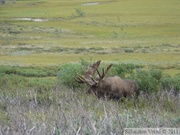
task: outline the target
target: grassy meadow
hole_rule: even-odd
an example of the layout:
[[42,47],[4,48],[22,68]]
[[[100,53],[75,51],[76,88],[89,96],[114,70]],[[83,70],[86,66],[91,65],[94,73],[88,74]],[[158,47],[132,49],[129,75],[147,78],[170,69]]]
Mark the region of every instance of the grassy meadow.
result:
[[[147,128],[168,127],[180,128],[180,101],[180,83],[180,1],[178,0],[153,0],[149,1],[145,0],[82,0],[16,0],[15,4],[11,0],[6,0],[6,4],[0,5],[0,134],[82,134],[123,134],[123,128],[149,127]],[[134,100],[114,101],[103,99],[98,99],[92,95],[87,95],[86,92],[87,87],[74,84],[72,77],[76,70],[80,70],[79,66],[88,64],[98,60],[102,60],[102,66],[107,66],[110,62],[115,65],[109,75],[117,74],[124,78],[131,78],[135,79],[140,87],[141,92],[138,103],[134,106]],[[152,89],[158,89],[155,93]],[[68,83],[64,86],[63,81]],[[139,80],[138,75],[142,75]]]

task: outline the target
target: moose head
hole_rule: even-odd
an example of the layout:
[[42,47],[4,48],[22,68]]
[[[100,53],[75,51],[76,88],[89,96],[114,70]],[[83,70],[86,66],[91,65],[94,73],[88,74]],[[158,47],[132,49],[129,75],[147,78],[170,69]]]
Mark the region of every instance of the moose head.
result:
[[[109,70],[112,66],[112,64],[109,65],[106,69],[107,70],[102,69],[102,75],[99,71],[98,68],[100,64],[101,61],[97,61],[97,62],[90,66],[88,68],[86,71],[84,69],[84,75],[79,75],[74,79],[79,83],[84,83],[88,85],[89,86],[88,93],[93,93],[98,97],[106,97],[112,99],[119,99],[123,96],[124,97],[130,97],[134,94],[136,94],[137,97],[138,95],[138,90],[136,82],[133,80],[124,80],[117,76],[106,77],[107,74]],[[93,78],[93,77],[97,71],[97,74],[96,78]]]

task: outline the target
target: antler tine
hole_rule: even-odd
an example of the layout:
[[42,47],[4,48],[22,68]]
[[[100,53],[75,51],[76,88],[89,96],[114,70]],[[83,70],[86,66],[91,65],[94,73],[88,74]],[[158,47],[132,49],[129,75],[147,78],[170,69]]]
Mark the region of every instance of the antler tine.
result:
[[114,64],[110,64],[107,68],[105,72],[105,74],[103,71],[104,75],[103,78],[105,77],[108,72],[108,71],[112,66]]
[[73,75],[73,78],[79,83],[85,83],[85,82],[84,78],[83,80],[80,74],[79,75],[77,71],[76,73],[78,77],[79,78],[75,78]]
[[74,79],[79,83],[84,83],[84,81],[83,81],[78,78],[76,78],[73,76]]
[[99,77],[101,77],[101,75],[98,69],[99,68],[96,68],[97,74],[98,72]]
[[83,77],[79,75],[78,77],[80,81],[81,80],[83,83],[87,83],[86,82],[84,78],[81,78]]
[[91,75],[90,77],[95,84],[98,84],[98,80],[97,82]]
[[102,79],[103,79],[105,75],[104,68],[102,68],[102,73],[103,71],[102,75]]
[[[80,76],[79,74],[78,78],[84,82],[85,83],[86,83],[91,86],[95,84],[91,84],[84,76]],[[94,81],[93,80],[93,82],[94,82]],[[95,81],[95,83],[96,83],[96,82]]]

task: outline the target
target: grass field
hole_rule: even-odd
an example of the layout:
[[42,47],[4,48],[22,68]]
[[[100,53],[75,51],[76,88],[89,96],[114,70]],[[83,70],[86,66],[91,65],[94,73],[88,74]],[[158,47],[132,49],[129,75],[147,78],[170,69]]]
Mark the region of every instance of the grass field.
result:
[[[180,1],[178,0],[108,0],[30,0],[17,0],[14,4],[11,0],[6,0],[5,4],[0,6],[0,134],[88,134],[122,134],[125,127],[180,127],[180,117],[179,87],[178,83],[180,70]],[[91,95],[86,95],[83,88],[75,89],[66,87],[58,83],[57,73],[60,72],[60,67],[64,64],[78,64],[83,61],[93,62],[101,59],[104,65],[109,63],[120,64],[124,64],[143,65],[143,70],[163,70],[162,78],[171,80],[175,85],[170,88],[161,89],[156,93],[141,93],[138,105],[133,107],[133,100],[121,102],[98,99]],[[152,83],[152,79],[147,82]],[[173,94],[176,90],[178,94]]]
[[[145,0],[131,1],[100,1],[95,5],[82,5],[89,3],[89,1],[60,1],[56,0],[50,1],[42,0],[40,1],[17,1],[16,4],[6,4],[1,6],[0,23],[0,38],[1,48],[0,55],[1,53],[0,64],[7,64],[3,61],[11,63],[12,55],[15,55],[20,57],[25,56],[27,62],[17,61],[14,63],[24,65],[29,64],[39,65],[39,61],[43,60],[47,53],[47,57],[46,65],[51,64],[55,57],[54,53],[57,54],[57,58],[63,57],[64,58],[54,64],[58,64],[78,61],[78,58],[84,57],[85,54],[91,55],[102,54],[97,56],[95,60],[92,56],[85,56],[87,60],[92,58],[94,61],[103,57],[105,57],[105,61],[125,62],[120,60],[121,54],[132,62],[136,58],[135,62],[139,61],[156,62],[156,60],[153,56],[155,54],[165,56],[160,58],[161,62],[167,63],[171,63],[174,55],[176,63],[180,62],[177,56],[179,54],[180,42],[180,31],[179,6],[180,4],[178,0],[170,1],[143,1]],[[40,56],[38,61],[30,62],[32,57],[36,57],[36,53]],[[138,56],[132,60],[128,57],[129,53],[134,53],[132,54]],[[42,19],[41,21],[23,20],[23,18],[34,19]],[[146,58],[147,53],[153,57]],[[106,61],[106,55],[109,54],[109,57]],[[64,59],[68,53],[67,59]],[[167,52],[167,56],[163,54]],[[144,53],[145,57],[141,57]],[[91,0],[90,2],[97,2]],[[140,58],[138,53],[142,53],[140,54]],[[113,54],[112,58],[110,54]]]

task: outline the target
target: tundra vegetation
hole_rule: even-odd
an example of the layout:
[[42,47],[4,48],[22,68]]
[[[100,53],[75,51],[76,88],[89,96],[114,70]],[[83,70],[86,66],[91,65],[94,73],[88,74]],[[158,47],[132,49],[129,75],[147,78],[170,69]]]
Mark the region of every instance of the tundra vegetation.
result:
[[[135,0],[122,1],[100,0],[96,1],[79,0],[73,1],[69,0],[65,1],[59,0],[19,0],[15,3],[6,1],[3,5],[0,5],[0,134],[108,134],[122,134],[124,127],[180,127],[180,101],[179,103],[180,96],[179,92],[180,88],[179,56],[180,42],[180,0],[175,0],[171,1],[167,0]],[[81,66],[86,69],[88,65],[100,59],[103,61],[100,68],[106,68],[111,62],[113,65],[106,76],[111,76],[116,75],[124,79],[136,80],[140,92],[138,105],[134,106],[134,100],[124,98],[123,102],[116,100],[99,99],[91,94],[87,95],[88,86],[78,84],[73,77],[77,76],[77,72],[82,75]]]

